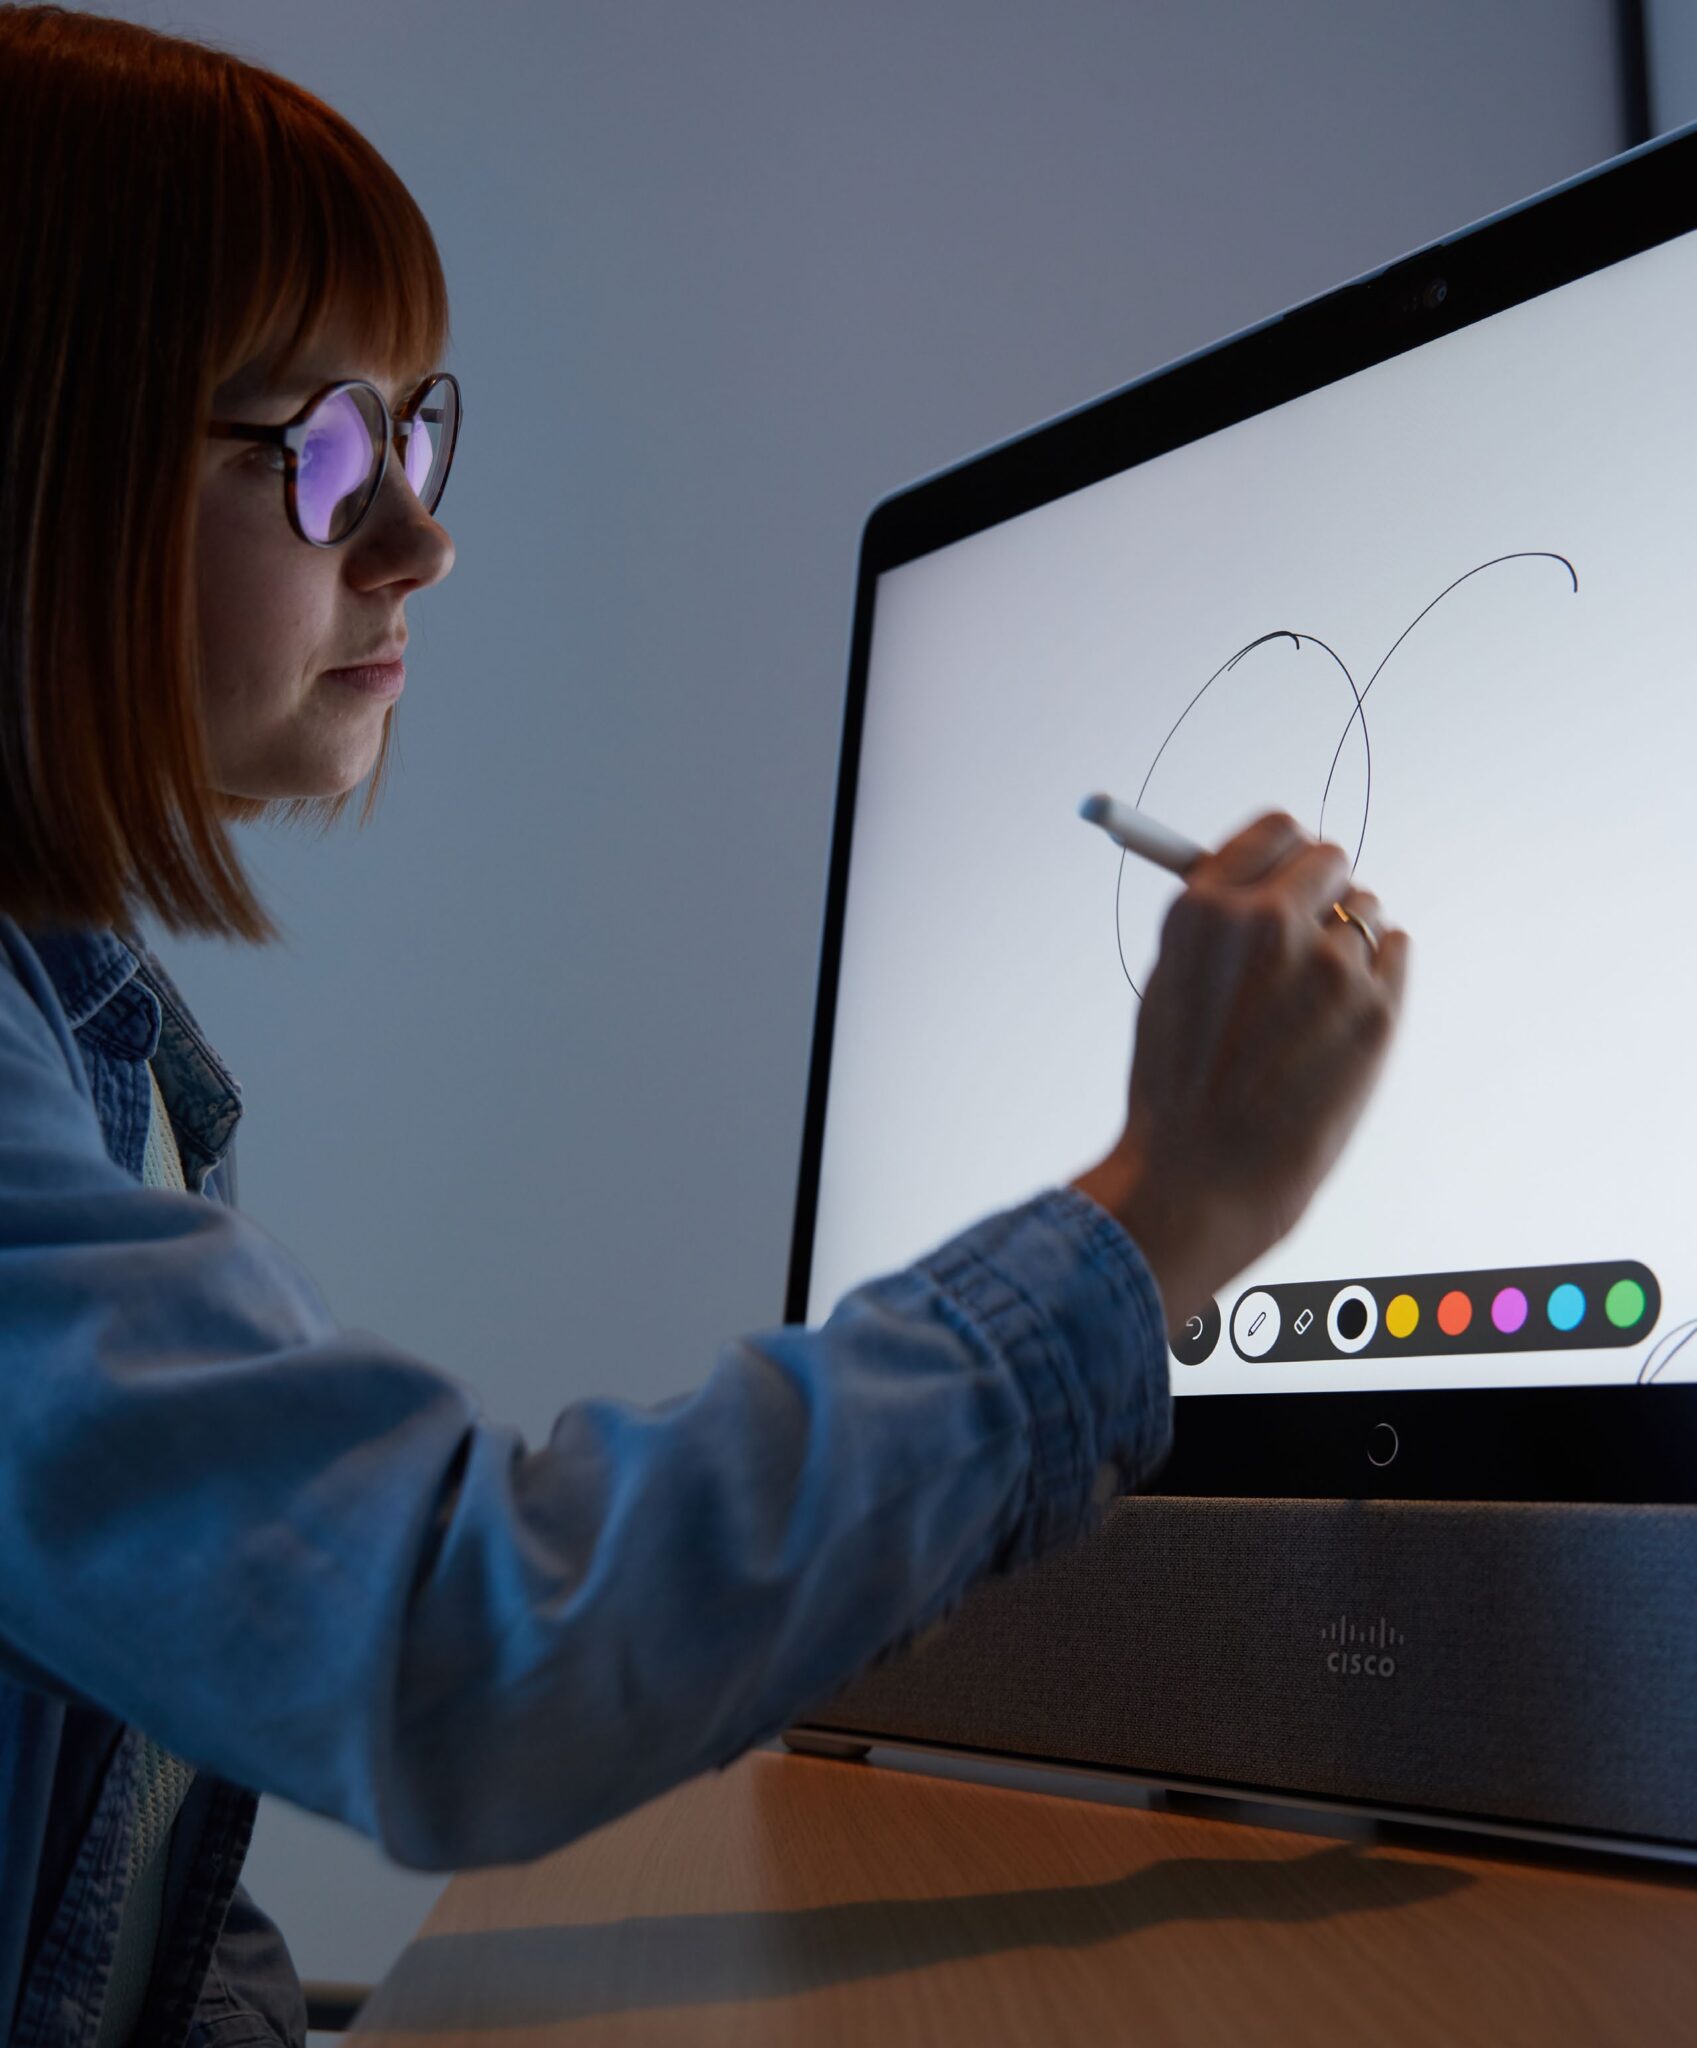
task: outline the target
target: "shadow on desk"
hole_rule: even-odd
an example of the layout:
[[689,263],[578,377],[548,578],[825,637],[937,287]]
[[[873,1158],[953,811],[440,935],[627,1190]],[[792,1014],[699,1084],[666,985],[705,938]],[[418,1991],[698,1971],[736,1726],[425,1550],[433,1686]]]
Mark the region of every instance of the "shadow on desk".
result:
[[1470,1875],[1441,1865],[1382,1859],[1349,1842],[1274,1860],[1167,1858],[1113,1881],[916,1899],[878,1899],[784,1910],[708,1912],[422,1936],[407,1950],[361,2016],[367,2028],[402,2018],[409,2034],[530,2027],[651,2008],[779,1999],[836,1985],[1030,1948],[1086,1947],[1178,1922],[1306,1923],[1421,1904],[1469,1887]]

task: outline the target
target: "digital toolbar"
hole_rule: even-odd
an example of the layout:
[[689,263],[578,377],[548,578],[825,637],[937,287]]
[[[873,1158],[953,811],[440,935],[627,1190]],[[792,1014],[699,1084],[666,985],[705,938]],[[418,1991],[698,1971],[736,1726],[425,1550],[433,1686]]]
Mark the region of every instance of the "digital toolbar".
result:
[[1246,1361],[1276,1364],[1428,1356],[1589,1349],[1635,1345],[1655,1326],[1662,1298],[1656,1276],[1639,1260],[1620,1261],[1488,1269],[1441,1274],[1379,1276],[1256,1287],[1243,1293],[1233,1306],[1228,1325],[1234,1350]]

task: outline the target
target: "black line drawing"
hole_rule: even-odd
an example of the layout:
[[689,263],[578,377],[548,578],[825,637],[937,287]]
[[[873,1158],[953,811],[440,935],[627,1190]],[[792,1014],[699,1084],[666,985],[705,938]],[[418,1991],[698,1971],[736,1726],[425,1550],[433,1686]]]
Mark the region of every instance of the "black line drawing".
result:
[[1638,1375],[1638,1385],[1652,1384],[1671,1361],[1697,1334],[1697,1319],[1692,1319],[1664,1333],[1647,1355]]
[[[1351,862],[1352,874],[1359,865],[1370,813],[1372,784],[1372,750],[1364,703],[1392,656],[1420,623],[1459,586],[1484,571],[1510,561],[1536,559],[1560,563],[1570,576],[1573,593],[1577,595],[1579,578],[1569,558],[1550,550],[1519,550],[1490,559],[1459,575],[1422,608],[1392,643],[1363,687],[1358,688],[1347,662],[1320,636],[1287,628],[1264,633],[1235,652],[1197,690],[1167,732],[1148,767],[1134,801],[1140,806],[1160,760],[1182,725],[1211,688],[1249,654],[1275,640],[1289,639],[1300,653],[1305,642],[1323,651],[1337,667],[1349,689],[1353,705],[1336,745],[1322,791],[1317,834],[1324,836],[1326,806],[1343,752],[1352,732],[1359,726],[1364,768],[1361,815]],[[1141,1002],[1142,992],[1131,975],[1125,953],[1121,906],[1127,852],[1122,851],[1116,878],[1115,903],[1116,942],[1125,979]]]

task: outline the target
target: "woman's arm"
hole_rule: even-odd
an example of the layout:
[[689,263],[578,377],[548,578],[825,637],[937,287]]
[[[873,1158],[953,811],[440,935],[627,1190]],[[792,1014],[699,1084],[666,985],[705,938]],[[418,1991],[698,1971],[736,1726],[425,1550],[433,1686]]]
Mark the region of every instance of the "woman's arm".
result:
[[369,1332],[343,1329],[288,1251],[244,1215],[201,1197],[143,1188],[113,1162],[44,1014],[0,958],[0,1368],[8,1392],[0,1462],[0,1663],[97,1700],[199,1766],[349,1822],[406,1865],[446,1869],[535,1856],[771,1733],[952,1605],[979,1574],[1019,1564],[1093,1520],[1115,1474],[1134,1485],[1166,1452],[1171,1416],[1160,1297],[1121,1227],[1083,1193],[1062,1189],[982,1222],[908,1270],[851,1293],[821,1329],[779,1328],[726,1346],[701,1389],[649,1411],[606,1399],[570,1405],[539,1448],[483,1416],[468,1385]]

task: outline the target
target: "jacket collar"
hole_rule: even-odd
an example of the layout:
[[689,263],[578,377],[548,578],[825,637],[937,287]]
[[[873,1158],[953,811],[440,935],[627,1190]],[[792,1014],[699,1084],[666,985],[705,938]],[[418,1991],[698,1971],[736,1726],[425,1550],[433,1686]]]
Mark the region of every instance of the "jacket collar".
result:
[[[137,972],[140,955],[110,931],[63,927],[30,930],[29,938],[52,981],[71,1029],[80,1032]],[[135,1056],[150,1057],[154,1047],[150,1043]]]
[[180,1144],[209,1168],[221,1161],[234,1137],[242,1106],[240,1085],[207,1043],[174,982],[138,935],[102,929],[55,927],[30,931],[29,939],[56,991],[68,1023],[79,1038],[120,1059],[151,1061]]

